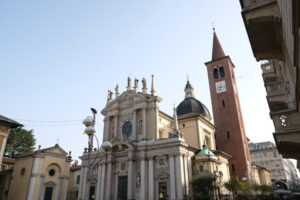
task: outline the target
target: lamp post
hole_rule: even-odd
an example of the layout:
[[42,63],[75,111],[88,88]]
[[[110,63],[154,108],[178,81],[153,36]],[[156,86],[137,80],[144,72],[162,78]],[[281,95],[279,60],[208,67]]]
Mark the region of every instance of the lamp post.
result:
[[96,132],[94,127],[95,125],[96,116],[97,112],[96,109],[92,108],[91,107],[92,114],[93,112],[93,117],[88,116],[86,119],[84,119],[82,123],[86,126],[85,130],[84,131],[88,136],[88,162],[86,180],[86,185],[85,196],[85,200],[88,200],[89,198],[89,194],[90,182],[93,178],[93,176],[91,172],[91,154],[93,147],[93,137],[95,132]]

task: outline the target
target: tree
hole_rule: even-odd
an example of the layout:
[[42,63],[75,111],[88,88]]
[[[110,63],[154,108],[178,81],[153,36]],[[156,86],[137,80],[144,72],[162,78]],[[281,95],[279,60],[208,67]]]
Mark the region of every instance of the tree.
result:
[[18,128],[10,130],[5,150],[5,154],[9,155],[10,157],[14,157],[15,155],[22,154],[33,151],[34,150],[35,140],[33,133],[33,130],[27,130],[20,127],[18,127]]
[[216,181],[216,177],[215,175],[208,173],[210,174],[206,174],[198,176],[192,179],[191,183],[192,185],[194,197],[194,199],[201,199],[201,195],[203,197],[207,197],[210,191],[211,191],[216,188],[215,187],[214,182]]
[[240,189],[240,184],[236,179],[232,179],[230,180],[229,181],[224,183],[225,188],[233,193],[233,196],[238,192],[236,191]]

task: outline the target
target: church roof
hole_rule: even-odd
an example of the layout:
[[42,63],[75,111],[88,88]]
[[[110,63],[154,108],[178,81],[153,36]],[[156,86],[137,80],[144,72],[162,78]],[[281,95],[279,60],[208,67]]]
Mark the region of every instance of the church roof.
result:
[[187,83],[185,87],[185,89],[193,89],[193,88],[189,81],[187,81]]
[[217,58],[225,57],[225,53],[224,52],[217,36],[215,31],[214,29],[213,38],[213,45],[212,56],[212,60],[219,59]]
[[197,155],[205,155],[214,156],[214,153],[212,152],[206,147],[207,148],[203,148]]
[[20,126],[24,126],[23,125],[13,120],[8,118],[1,115],[0,116],[0,122],[1,122],[8,125],[10,128],[15,128]]
[[190,113],[198,114],[203,115],[208,115],[210,118],[210,114],[208,110],[205,105],[198,100],[192,97],[188,97],[190,98],[186,98],[176,107],[177,115],[182,115]]

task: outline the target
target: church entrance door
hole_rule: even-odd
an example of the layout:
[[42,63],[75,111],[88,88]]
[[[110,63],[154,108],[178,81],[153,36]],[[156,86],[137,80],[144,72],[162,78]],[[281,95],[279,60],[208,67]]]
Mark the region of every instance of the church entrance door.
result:
[[45,191],[44,200],[51,200],[52,199],[53,187],[46,187]]
[[167,182],[159,182],[159,200],[165,200],[167,193]]
[[118,179],[118,200],[127,200],[127,189],[128,177],[126,176],[119,176]]

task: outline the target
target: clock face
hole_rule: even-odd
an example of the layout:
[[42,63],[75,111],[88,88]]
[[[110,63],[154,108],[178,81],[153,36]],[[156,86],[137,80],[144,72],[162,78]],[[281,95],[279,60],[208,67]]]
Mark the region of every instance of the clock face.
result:
[[132,129],[132,123],[129,121],[127,121],[123,124],[122,129],[122,134],[127,137],[129,137],[131,135]]
[[217,93],[221,93],[226,91],[226,87],[225,80],[218,82],[216,82],[216,91]]

